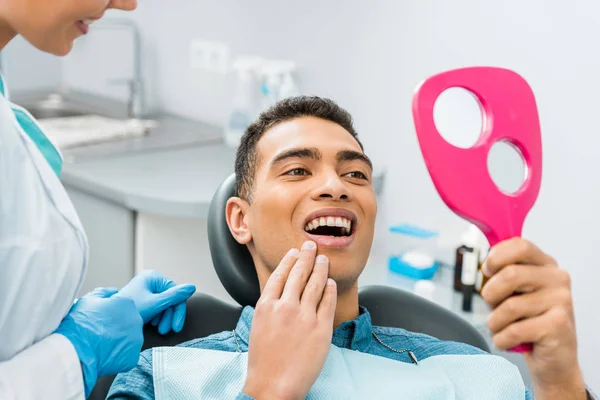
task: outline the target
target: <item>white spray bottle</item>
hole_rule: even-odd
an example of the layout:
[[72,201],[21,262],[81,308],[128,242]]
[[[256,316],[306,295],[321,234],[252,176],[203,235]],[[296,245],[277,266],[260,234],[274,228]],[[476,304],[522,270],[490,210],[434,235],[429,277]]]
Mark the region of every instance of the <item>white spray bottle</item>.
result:
[[280,62],[275,60],[268,60],[262,65],[260,70],[261,80],[260,92],[261,94],[261,111],[264,111],[278,102],[280,98],[279,95],[281,83],[282,71]]
[[279,90],[279,100],[287,98],[299,96],[300,92],[298,87],[294,79],[294,75],[293,74],[296,69],[295,63],[290,61],[288,62],[282,62],[281,65],[282,81]]
[[231,109],[225,129],[224,136],[224,140],[227,145],[231,147],[237,148],[246,129],[255,118],[258,112],[258,102],[256,96],[256,71],[263,61],[260,57],[240,57],[234,62],[232,67],[236,74],[236,87]]

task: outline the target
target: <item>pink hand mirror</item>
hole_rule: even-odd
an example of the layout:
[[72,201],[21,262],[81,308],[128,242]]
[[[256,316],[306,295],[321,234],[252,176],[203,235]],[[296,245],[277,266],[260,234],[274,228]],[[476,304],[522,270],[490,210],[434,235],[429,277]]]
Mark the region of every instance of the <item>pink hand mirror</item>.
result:
[[[413,117],[420,147],[432,181],[444,203],[459,216],[478,226],[486,236],[491,247],[508,238],[521,236],[525,218],[535,202],[540,189],[542,170],[542,154],[540,124],[534,94],[525,80],[515,72],[506,69],[491,67],[470,67],[448,71],[432,76],[420,84],[413,97]],[[459,148],[447,142],[439,133],[434,120],[434,106],[439,94],[452,87],[463,88],[473,93],[480,103],[483,119],[483,129],[477,142],[471,148]],[[524,160],[526,173],[524,182],[515,193],[507,193],[498,188],[489,173],[487,161],[491,146],[500,141],[507,142],[516,148]],[[532,344],[522,344],[510,350],[516,352],[528,352],[532,350]]]

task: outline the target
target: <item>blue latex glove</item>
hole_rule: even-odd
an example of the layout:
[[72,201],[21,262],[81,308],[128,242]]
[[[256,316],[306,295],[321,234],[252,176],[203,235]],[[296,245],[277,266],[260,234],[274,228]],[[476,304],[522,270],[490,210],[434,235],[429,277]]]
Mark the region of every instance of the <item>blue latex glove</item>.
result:
[[119,292],[120,295],[127,296],[133,299],[144,323],[152,322],[154,326],[158,325],[158,329],[161,334],[165,334],[172,330],[179,333],[183,327],[186,315],[186,302],[196,290],[196,286],[189,284],[181,285],[177,285],[169,279],[156,271],[144,271],[136,276],[124,287]]
[[62,334],[73,344],[82,366],[86,399],[97,382],[98,377],[116,374],[130,370],[137,365],[143,342],[143,322],[133,301],[128,297],[119,295],[116,288],[102,288],[94,290],[77,301],[62,321],[55,333]]

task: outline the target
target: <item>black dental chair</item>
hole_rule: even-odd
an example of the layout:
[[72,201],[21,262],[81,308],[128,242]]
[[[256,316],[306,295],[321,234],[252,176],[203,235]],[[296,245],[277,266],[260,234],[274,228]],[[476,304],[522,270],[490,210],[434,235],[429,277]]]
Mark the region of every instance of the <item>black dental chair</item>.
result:
[[[188,300],[186,321],[182,332],[176,334],[160,335],[154,327],[147,326],[144,331],[144,349],[162,346],[173,346],[195,338],[207,336],[211,334],[234,329],[243,307],[247,305],[255,305],[260,295],[258,281],[250,255],[246,248],[235,241],[229,231],[225,218],[225,206],[228,199],[234,195],[234,186],[235,178],[232,173],[221,185],[215,194],[210,205],[208,220],[208,235],[212,259],[219,279],[227,291],[240,305],[232,305],[210,296],[198,293]],[[483,336],[470,324],[455,314],[432,302],[405,291],[385,286],[368,286],[359,289],[359,302],[369,310],[374,325],[404,328],[410,331],[424,333],[440,339],[468,343],[489,353],[490,349]],[[114,377],[105,377],[100,379],[90,397],[93,400],[105,400]]]

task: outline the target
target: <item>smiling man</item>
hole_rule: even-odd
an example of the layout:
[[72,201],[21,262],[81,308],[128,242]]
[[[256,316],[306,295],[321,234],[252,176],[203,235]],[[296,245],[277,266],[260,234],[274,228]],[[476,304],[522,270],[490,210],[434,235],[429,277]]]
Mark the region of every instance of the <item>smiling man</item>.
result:
[[329,260],[329,276],[336,281],[338,290],[336,324],[354,318],[358,311],[357,280],[367,262],[373,238],[377,206],[375,193],[371,183],[372,169],[370,160],[364,153],[348,114],[332,102],[316,98],[303,98],[283,103],[262,116],[254,125],[250,126],[238,150],[235,165],[238,197],[231,198],[227,206],[228,222],[233,235],[239,243],[246,244],[253,258],[261,288],[290,248],[299,248],[304,241],[311,240]]
[[[156,393],[186,393],[191,397],[206,398],[218,380],[220,397],[228,397],[223,381],[230,382],[239,399],[300,399],[316,391],[326,398],[355,398],[365,386],[370,398],[378,397],[386,387],[436,398],[447,398],[448,393],[466,393],[460,398],[508,398],[505,393],[518,393],[517,398],[533,398],[532,392],[525,390],[515,368],[503,359],[490,376],[479,363],[492,357],[473,347],[395,328],[372,326],[368,310],[359,306],[357,281],[365,266],[372,244],[377,205],[372,183],[372,166],[358,139],[349,114],[332,101],[316,97],[298,97],[283,101],[264,113],[247,131],[237,152],[235,167],[238,195],[228,200],[226,215],[231,234],[240,243],[246,245],[252,256],[261,288],[261,297],[256,308],[245,307],[235,330],[187,342],[177,348],[188,352],[178,363],[164,364],[164,353],[149,350],[143,353],[135,370],[117,377],[109,395],[111,399],[152,399]],[[532,244],[521,239],[513,239],[494,246],[486,261],[486,274],[491,277],[482,295],[494,309],[488,323],[497,347],[507,349],[521,343],[534,343],[534,351],[525,356],[532,375],[536,399],[586,399],[587,394],[577,358],[576,336],[568,274],[557,266],[554,260]],[[464,367],[452,369],[441,375],[442,363],[429,375],[428,360],[450,360],[440,356],[456,356]],[[239,364],[235,373],[215,376],[213,371]],[[478,375],[486,384],[484,396],[473,383]],[[338,375],[345,368],[358,368],[362,365],[361,374]],[[399,368],[398,379],[384,380],[385,372]],[[338,349],[346,361],[336,368],[334,358]],[[419,360],[419,369],[401,369],[414,364]],[[193,352],[192,349],[220,350],[216,352]],[[411,381],[402,383],[401,376],[413,376]],[[236,354],[236,358],[224,358],[223,354]]]

